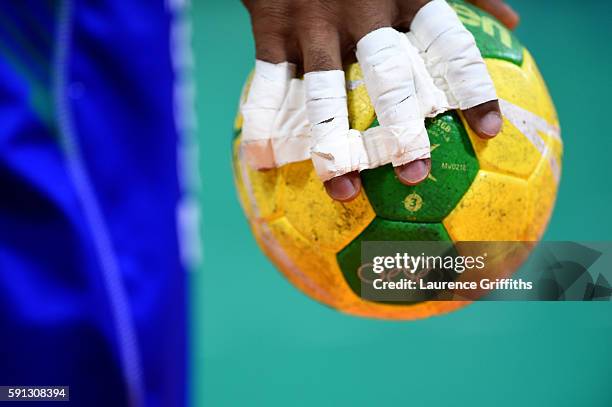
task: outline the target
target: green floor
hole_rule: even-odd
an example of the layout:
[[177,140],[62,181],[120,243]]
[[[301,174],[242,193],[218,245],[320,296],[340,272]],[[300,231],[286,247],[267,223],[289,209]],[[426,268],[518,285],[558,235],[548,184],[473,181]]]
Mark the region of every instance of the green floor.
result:
[[[558,406],[612,406],[612,303],[478,303],[446,316],[415,322],[385,322],[347,317],[307,299],[280,276],[257,248],[235,197],[230,164],[229,142],[234,113],[242,82],[253,65],[253,49],[248,16],[239,1],[206,0],[193,2],[200,130],[202,149],[204,269],[192,274],[192,394],[195,405],[217,406],[288,405],[294,406],[393,405],[413,406],[432,405]],[[609,156],[612,150],[607,99],[612,89],[609,73],[612,60],[610,51],[612,3],[601,1],[545,0],[510,1],[522,15],[522,23],[516,34],[534,55],[548,83],[560,115],[565,145],[564,171],[556,210],[546,240],[611,240],[612,181]]]

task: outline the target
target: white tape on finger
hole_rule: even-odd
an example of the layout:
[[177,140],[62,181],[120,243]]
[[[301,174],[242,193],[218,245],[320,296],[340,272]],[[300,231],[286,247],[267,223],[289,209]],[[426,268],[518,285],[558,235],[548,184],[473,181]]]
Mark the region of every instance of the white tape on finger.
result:
[[305,98],[304,81],[299,79],[291,79],[288,91],[284,101],[277,115],[273,128],[272,147],[276,168],[289,163],[302,161],[310,159],[310,146],[311,142],[310,131],[310,125],[307,118]]
[[337,176],[345,174],[349,172],[363,169],[368,162],[367,157],[360,132],[349,128],[344,71],[338,70],[310,72],[304,75],[306,94],[306,106],[307,114],[311,127],[311,157],[316,171],[321,180],[325,181]]
[[289,81],[288,90],[282,103],[276,114],[270,133],[272,137],[266,139],[265,149],[256,149],[261,138],[248,142],[245,149],[252,154],[264,151],[266,157],[271,157],[270,165],[275,167],[312,158],[313,163],[319,177],[324,181],[349,172],[373,168],[389,163],[399,165],[405,162],[427,157],[429,153],[429,144],[425,143],[422,148],[414,147],[422,143],[422,133],[405,125],[378,127],[367,130],[363,135],[358,131],[349,129],[346,101],[346,85],[343,71],[306,73],[304,80],[294,79]]
[[382,28],[369,33],[358,42],[356,55],[362,69],[367,90],[371,98],[381,126],[387,126],[403,124],[410,126],[418,125],[422,118],[416,95],[416,91],[412,71],[412,63],[409,55],[401,43],[401,35],[395,30],[391,28]]
[[419,51],[429,73],[432,77],[435,85],[444,92],[451,107],[464,110],[497,98],[494,85],[489,75],[483,59],[477,47],[473,36],[463,25],[451,7],[443,0],[433,0],[420,9],[413,20],[407,38]]
[[[419,159],[430,157],[429,141],[424,124],[424,117],[429,114],[434,115],[446,109],[445,95],[435,87],[416,49],[410,43],[404,35],[389,27],[374,30],[362,38],[357,44],[357,58],[363,71],[366,87],[371,98],[380,124],[379,128],[368,130],[363,139],[368,140],[367,149],[372,161],[370,167],[374,167],[375,161],[380,165],[390,162],[397,166]],[[382,147],[377,149],[378,143],[382,143]]]
[[246,102],[240,107],[244,120],[242,135],[242,144],[243,152],[249,165],[257,169],[275,168],[278,164],[273,151],[274,127],[277,122],[277,118],[288,92],[291,79],[295,76],[295,65],[287,62],[275,64],[257,60],[253,77]]

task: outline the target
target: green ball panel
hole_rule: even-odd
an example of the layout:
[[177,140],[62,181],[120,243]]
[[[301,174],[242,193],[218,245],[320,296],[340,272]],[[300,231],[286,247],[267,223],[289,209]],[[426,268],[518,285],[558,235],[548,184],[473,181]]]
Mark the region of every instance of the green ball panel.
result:
[[371,170],[366,170],[361,173],[365,192],[377,215],[382,218],[397,221],[440,222],[450,213],[470,186],[478,171],[479,165],[470,141],[461,121],[455,112],[449,112],[427,121],[426,125],[432,148],[432,170],[429,178],[417,186],[407,186],[400,183],[396,176],[392,166],[388,165]]
[[465,27],[474,35],[477,45],[480,50],[483,57],[506,60],[517,65],[521,66],[523,62],[523,47],[516,37],[496,19],[480,9],[461,0],[449,0],[449,4],[453,7]]
[[369,226],[354,240],[337,254],[337,259],[339,266],[346,281],[354,293],[359,296],[361,292],[361,281],[358,274],[358,270],[361,265],[361,243],[364,241],[452,241],[444,227],[441,223],[423,223],[392,221],[379,218],[375,218]]

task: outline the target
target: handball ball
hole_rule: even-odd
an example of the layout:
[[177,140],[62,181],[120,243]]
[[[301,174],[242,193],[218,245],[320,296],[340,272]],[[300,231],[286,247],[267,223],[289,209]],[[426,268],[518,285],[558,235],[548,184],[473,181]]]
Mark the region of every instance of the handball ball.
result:
[[[473,133],[459,112],[448,112],[428,121],[426,125],[431,144],[432,175],[418,186],[405,186],[398,181],[391,165],[361,172],[363,187],[360,197],[349,203],[336,202],[327,195],[310,161],[289,164],[274,170],[259,172],[250,168],[240,155],[241,116],[236,119],[233,162],[238,195],[258,244],[270,259],[293,284],[309,296],[342,312],[360,316],[391,319],[417,319],[452,311],[468,303],[451,301],[426,301],[408,304],[384,303],[364,300],[359,295],[360,282],[357,271],[361,261],[361,241],[538,241],[544,232],[553,208],[560,176],[562,151],[557,114],[544,82],[532,57],[515,36],[489,15],[461,1],[449,1],[463,23],[473,34],[495,84],[504,118],[503,131],[495,138],[487,141],[479,138]],[[351,127],[362,131],[378,124],[358,64],[345,67],[348,93],[348,107]]]

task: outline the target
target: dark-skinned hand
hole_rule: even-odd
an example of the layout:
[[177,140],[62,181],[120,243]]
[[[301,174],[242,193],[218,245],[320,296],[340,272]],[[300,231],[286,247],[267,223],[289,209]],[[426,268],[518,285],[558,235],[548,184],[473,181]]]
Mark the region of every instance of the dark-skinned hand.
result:
[[[367,34],[382,27],[392,27],[400,31],[408,31],[413,18],[429,0],[243,0],[251,16],[257,59],[275,64],[287,61],[297,64],[298,71],[305,73],[318,71],[341,70],[345,63],[354,61],[356,44]],[[493,100],[462,111],[465,119],[477,135],[483,138],[494,138],[502,129],[502,121],[498,100]],[[339,201],[350,201],[358,195],[361,188],[359,173],[355,171],[325,181],[325,188],[332,198]],[[395,167],[396,176],[405,185],[415,185],[426,179],[432,165],[428,157]],[[470,0],[471,3],[490,13],[512,30],[518,23],[519,17],[503,0]]]

